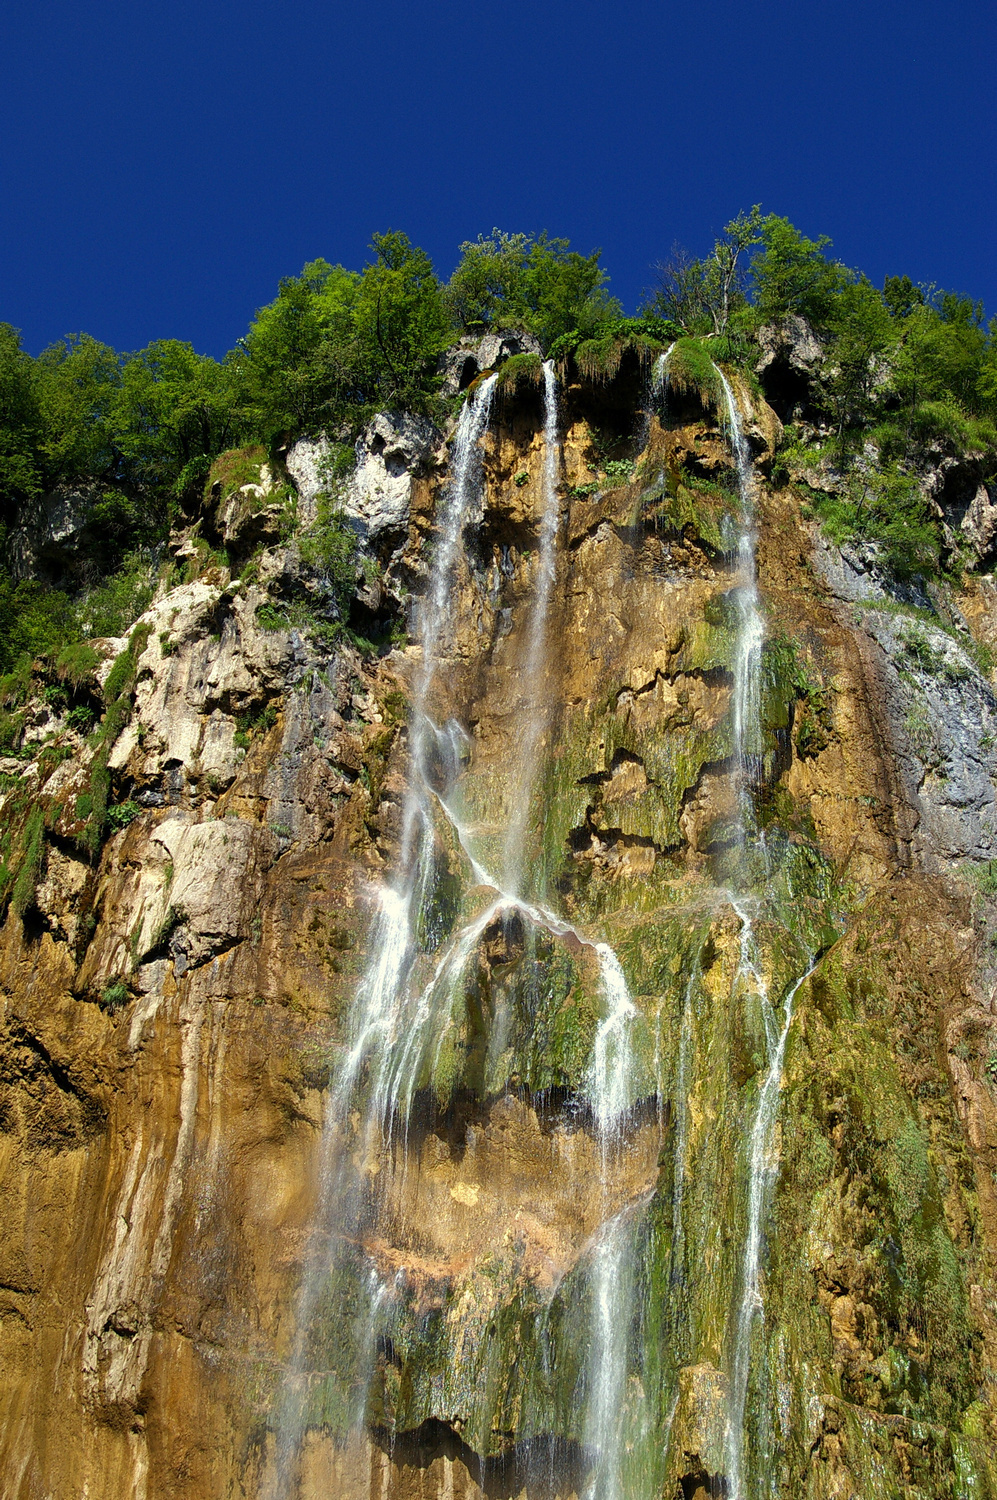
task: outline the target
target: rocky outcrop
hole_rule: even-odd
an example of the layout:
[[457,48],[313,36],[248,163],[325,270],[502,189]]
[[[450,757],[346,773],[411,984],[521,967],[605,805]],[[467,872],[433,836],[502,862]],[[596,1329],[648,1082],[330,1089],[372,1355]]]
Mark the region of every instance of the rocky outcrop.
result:
[[807,321],[798,315],[791,315],[779,323],[766,325],[758,330],[757,339],[762,352],[754,368],[761,381],[767,398],[783,420],[794,420],[805,415],[811,382],[819,370],[824,359],[824,350]]
[[537,338],[526,330],[509,330],[502,333],[490,332],[479,338],[466,337],[446,353],[441,362],[442,388],[446,395],[453,396],[468,388],[479,375],[502,364],[505,360],[520,354],[541,354],[541,347]]
[[[421,651],[402,641],[365,651],[288,606],[314,583],[299,537],[333,493],[385,587],[424,589],[445,472],[438,434],[418,419],[379,415],[362,432],[353,477],[329,480],[329,444],[299,441],[285,456],[293,495],[267,470],[214,497],[202,521],[232,544],[234,569],[206,557],[200,576],[163,590],[125,639],[101,644],[83,690],[104,717],[87,738],[37,680],[19,755],[2,762],[7,857],[22,861],[0,940],[0,1376],[5,1410],[0,1467],[11,1500],[103,1495],[148,1500],[297,1496],[569,1499],[585,1492],[593,1441],[571,1412],[586,1369],[573,1327],[587,1326],[592,1258],[613,1224],[638,1236],[627,1310],[648,1357],[627,1372],[624,1400],[660,1403],[637,1458],[667,1500],[718,1493],[729,1483],[730,1337],[745,1236],[746,1138],[772,1016],[798,983],[774,1151],[781,1163],[768,1233],[760,1355],[776,1394],[749,1393],[754,1433],[774,1432],[772,1479],[780,1496],[993,1494],[997,1118],[991,905],[964,872],[994,858],[997,706],[980,651],[995,605],[982,582],[960,603],[892,592],[875,554],[822,545],[792,489],[759,485],[756,560],[767,625],[750,784],[771,869],[750,952],[728,886],[739,873],[744,768],[736,764],[737,502],[727,439],[708,403],[633,418],[632,456],[609,467],[596,417],[611,398],[580,379],[560,393],[561,504],[543,691],[543,759],[525,828],[557,918],[487,917],[491,897],[462,850],[469,827],[482,861],[499,866],[508,837],[525,716],[545,458],[535,390],[500,401],[481,450],[485,484],[452,579],[454,622],[425,708],[440,737],[432,774],[432,877],[422,913],[423,994],[460,921],[481,921],[463,990],[455,989],[407,1115],[367,1134],[359,1114],[329,1108],[403,830],[409,702]],[[638,1024],[630,1108],[611,1173],[586,1093],[593,1043],[606,1014],[596,943],[611,943],[629,980]],[[363,1190],[349,1229],[325,1217],[334,1161],[347,1161]],[[744,423],[763,469],[778,442],[779,419],[759,400]],[[802,378],[813,366],[804,328],[771,347]],[[478,343],[454,355],[487,369],[511,351]],[[291,1411],[304,1432],[293,1461],[281,1444]],[[745,978],[749,962],[772,998],[767,1011]]]

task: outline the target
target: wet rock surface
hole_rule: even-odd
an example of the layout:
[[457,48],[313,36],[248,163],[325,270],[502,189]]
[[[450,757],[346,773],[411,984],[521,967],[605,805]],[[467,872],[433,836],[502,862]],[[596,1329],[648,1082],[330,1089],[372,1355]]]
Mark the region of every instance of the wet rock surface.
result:
[[[419,1082],[410,1116],[374,1137],[347,1111],[335,1127],[367,1193],[350,1233],[316,1241],[331,1096],[402,831],[420,648],[325,645],[301,627],[263,628],[259,611],[301,567],[294,549],[258,527],[270,491],[238,495],[218,524],[261,552],[249,583],[219,567],[158,597],[139,625],[127,720],[106,749],[109,806],[135,805],[95,850],[84,843],[99,748],[84,741],[50,773],[34,757],[15,766],[50,811],[35,899],[7,916],[0,943],[0,1373],[5,1413],[0,1468],[10,1496],[261,1497],[273,1494],[304,1270],[330,1266],[310,1318],[304,1425],[294,1495],[564,1499],[586,1493],[593,1440],[571,1413],[583,1357],[566,1338],[561,1369],[537,1377],[536,1328],[583,1317],[598,1236],[621,1217],[635,1234],[633,1316],[656,1360],[629,1371],[626,1403],[657,1379],[669,1433],[655,1435],[656,1495],[714,1495],[730,1483],[730,1329],[744,1233],[744,1128],[760,1086],[766,1016],[744,982],[743,924],[730,904],[742,791],[732,719],[739,575],[723,529],[733,493],[660,476],[730,477],[731,461],[716,417],[679,407],[649,415],[632,472],[608,477],[592,444],[597,386],[560,393],[562,498],[542,695],[549,706],[528,834],[561,930],[495,918],[481,931],[452,1052]],[[997,699],[974,643],[996,633],[997,604],[981,580],[945,628],[884,582],[875,559],[818,544],[793,492],[761,485],[758,500],[757,568],[767,632],[751,790],[770,857],[786,878],[758,913],[756,964],[777,1003],[800,976],[774,1149],[781,1167],[766,1230],[761,1366],[773,1373],[772,1400],[750,1388],[748,1405],[778,1456],[773,1493],[807,1497],[993,1494],[997,1212],[997,1027],[986,948],[991,921],[963,870],[996,854]],[[482,443],[483,490],[453,576],[454,624],[427,702],[434,726],[458,725],[434,762],[434,795],[457,807],[489,871],[500,866],[516,799],[512,768],[523,733],[545,463],[538,409],[519,396],[500,405]],[[379,416],[364,431],[344,508],[372,556],[424,589],[445,477],[436,433],[415,419]],[[594,941],[613,942],[641,1018],[632,1103],[608,1174],[585,1078],[603,1007]],[[453,821],[436,823],[426,976],[462,919],[486,915],[494,893],[475,883]],[[395,1319],[356,1373],[353,1325],[371,1266]],[[307,523],[324,492],[323,444],[296,444],[285,460]],[[454,351],[445,376],[457,385],[523,349],[475,344]],[[803,327],[773,338],[770,357],[803,379],[817,360]],[[760,462],[775,443],[776,417],[740,390]],[[94,693],[129,642],[108,645]]]

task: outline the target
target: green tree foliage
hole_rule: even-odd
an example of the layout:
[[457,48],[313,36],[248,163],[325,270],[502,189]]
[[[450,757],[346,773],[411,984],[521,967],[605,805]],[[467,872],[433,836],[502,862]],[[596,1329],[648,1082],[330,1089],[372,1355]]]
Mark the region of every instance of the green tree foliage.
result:
[[770,213],[762,219],[760,225],[761,249],[752,257],[751,272],[755,310],[760,323],[777,320],[791,314],[803,317],[818,331],[824,330],[834,318],[838,297],[852,276],[839,262],[829,261],[823,252],[832,244],[825,235],[813,241],[802,234],[785,218]]
[[60,341],[46,349],[35,363],[34,379],[42,426],[39,451],[47,488],[61,482],[72,483],[84,475],[93,482],[119,483],[122,479],[120,446],[115,409],[121,389],[121,360],[114,350],[85,334],[77,334]]
[[246,338],[241,341],[232,357],[238,397],[248,426],[258,436],[284,430],[295,433],[335,423],[341,410],[344,391],[348,393],[350,359],[346,356],[352,340],[353,312],[360,276],[320,260],[308,263],[299,276],[282,279],[276,300],[257,312]]
[[445,300],[455,327],[471,329],[523,327],[535,334],[546,352],[556,340],[577,331],[583,338],[596,337],[623,315],[620,303],[606,292],[607,275],[600,264],[600,250],[586,256],[571,250],[567,239],[506,233],[494,228],[490,236],[461,244],[461,258],[446,288]]
[[676,323],[687,333],[693,335],[726,335],[731,316],[747,306],[744,284],[745,253],[759,241],[762,224],[760,206],[756,205],[747,213],[742,212],[725,226],[706,259],[692,259],[679,245],[674,248],[670,261],[658,266],[658,286],[648,305],[648,311]]
[[438,385],[437,364],[453,332],[429,257],[398,231],[373,236],[374,259],[359,275],[319,260],[306,266],[300,276],[283,280],[276,301],[261,309],[232,360],[246,428],[267,440],[276,433],[316,432],[345,424],[354,429],[376,409],[429,410]]
[[39,405],[34,363],[22,348],[19,333],[8,324],[0,324],[0,522],[12,520],[20,503],[42,491],[43,479],[38,454],[44,431],[42,414]]
[[121,454],[125,477],[133,484],[160,493],[180,493],[189,486],[201,487],[213,457],[236,439],[238,421],[234,408],[234,395],[229,367],[196,353],[190,344],[177,340],[158,340],[124,360],[112,410],[114,432]]
[[[123,633],[154,587],[160,549],[179,506],[194,507],[213,459],[231,447],[326,432],[346,445],[375,410],[414,410],[441,419],[440,354],[463,329],[526,327],[548,353],[581,355],[584,368],[606,378],[618,368],[624,346],[654,351],[684,333],[700,341],[704,369],[716,362],[755,364],[758,328],[796,315],[810,323],[824,353],[807,389],[807,421],[823,430],[827,452],[856,481],[827,523],[878,537],[900,571],[933,566],[939,531],[915,484],[916,469],[944,454],[969,455],[983,478],[997,475],[997,321],[985,326],[982,306],[968,298],[891,275],[881,290],[831,257],[829,239],[807,237],[787,219],[756,207],[733,218],[702,260],[676,253],[641,319],[623,319],[597,252],[582,256],[563,238],[496,231],[464,244],[450,282],[440,285],[427,254],[397,230],[373,236],[368,263],[358,272],[317,259],[280,283],[275,299],[256,313],[243,340],[220,363],[171,338],[124,355],[84,333],[71,335],[32,359],[14,328],[0,323],[0,674],[89,632]],[[61,492],[79,522],[76,556],[55,561],[65,572],[47,584],[23,576],[24,538],[51,492]],[[352,541],[330,510],[309,543],[343,613],[355,573]]]

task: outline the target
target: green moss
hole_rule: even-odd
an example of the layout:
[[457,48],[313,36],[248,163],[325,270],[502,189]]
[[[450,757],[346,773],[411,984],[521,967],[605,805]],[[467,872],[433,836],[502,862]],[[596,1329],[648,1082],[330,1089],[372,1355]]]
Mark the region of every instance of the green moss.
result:
[[501,365],[496,386],[496,393],[509,397],[515,396],[521,387],[535,387],[542,384],[543,372],[541,356],[534,353],[522,353],[511,357]]
[[623,359],[628,354],[635,357],[641,368],[647,369],[663,348],[658,340],[644,333],[629,334],[612,331],[600,337],[581,341],[574,350],[574,361],[579,372],[585,380],[597,383],[608,382],[614,379],[618,373]]
[[36,804],[30,811],[21,836],[21,851],[12,891],[11,904],[16,914],[20,916],[33,904],[38,883],[43,869],[45,816],[43,807]]
[[680,395],[695,395],[705,408],[720,413],[724,410],[724,402],[722,384],[708,344],[696,338],[681,338],[675,344],[668,362],[668,383],[670,388]]
[[700,542],[714,555],[730,554],[737,546],[738,531],[735,517],[739,507],[736,497],[728,490],[712,482],[679,472],[669,477],[667,485],[645,491],[641,503],[641,516],[646,524],[667,535],[686,536]]
[[145,622],[134,629],[125,648],[118,656],[112,666],[104,685],[104,700],[108,706],[133,691],[138,668],[138,661],[145,649],[152,630],[151,622]]
[[72,688],[77,690],[92,679],[102,659],[100,655],[89,642],[81,641],[65,645],[56,657],[55,668],[60,681],[68,683]]

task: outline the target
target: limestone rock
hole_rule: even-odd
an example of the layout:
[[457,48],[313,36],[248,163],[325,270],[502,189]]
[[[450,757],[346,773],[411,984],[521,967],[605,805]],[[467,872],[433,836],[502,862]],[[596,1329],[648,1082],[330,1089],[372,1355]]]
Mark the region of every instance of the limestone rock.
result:
[[379,413],[364,429],[356,443],[356,467],[344,490],[342,512],[354,527],[363,545],[368,547],[389,546],[403,538],[408,527],[413,478],[417,470],[428,461],[434,449],[436,433],[428,419],[408,414]]
[[798,315],[791,315],[779,323],[763,326],[757,336],[762,353],[754,368],[762,382],[768,401],[784,420],[796,419],[805,412],[811,384],[824,358],[822,346],[807,321]]
[[541,345],[534,335],[525,330],[511,330],[500,333],[490,332],[479,339],[465,338],[446,352],[441,361],[442,388],[444,395],[451,396],[465,389],[483,372],[494,368],[512,356],[523,353],[541,354]]
[[977,488],[961,522],[960,529],[970,545],[978,564],[983,563],[991,557],[997,543],[997,486],[980,483]]
[[331,444],[327,438],[320,437],[315,439],[303,438],[296,441],[287,453],[285,461],[287,470],[295,486],[298,496],[298,511],[301,524],[308,527],[316,520],[318,497],[329,490],[329,484],[325,467],[331,452]]
[[791,315],[780,323],[766,325],[759,329],[757,337],[762,353],[755,367],[756,373],[761,377],[774,365],[781,363],[790,369],[806,376],[811,375],[823,358],[823,349],[808,322],[800,315]]

